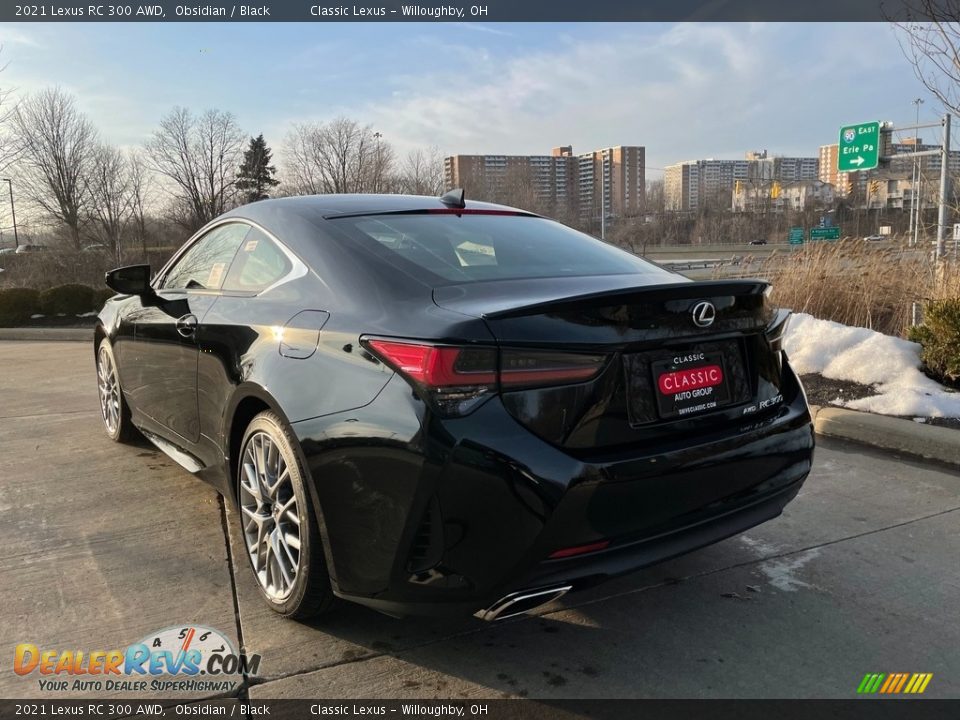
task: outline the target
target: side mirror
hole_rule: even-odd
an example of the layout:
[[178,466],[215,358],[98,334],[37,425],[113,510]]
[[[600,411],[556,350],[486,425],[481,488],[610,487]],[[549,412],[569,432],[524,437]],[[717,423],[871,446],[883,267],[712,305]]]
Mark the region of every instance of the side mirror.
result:
[[108,287],[121,294],[142,296],[154,293],[150,285],[151,274],[149,265],[134,265],[114,269],[105,273],[105,282]]

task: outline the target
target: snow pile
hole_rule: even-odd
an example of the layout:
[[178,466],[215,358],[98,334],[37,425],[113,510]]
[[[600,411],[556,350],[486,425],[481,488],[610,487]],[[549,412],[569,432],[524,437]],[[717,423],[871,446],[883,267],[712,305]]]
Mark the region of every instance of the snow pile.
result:
[[797,374],[817,373],[827,378],[850,381],[874,387],[877,394],[870,397],[839,403],[848,408],[889,415],[935,417],[960,417],[960,393],[950,391],[926,376],[921,372],[920,345],[903,339],[884,335],[868,329],[848,326],[799,313],[791,317],[784,343],[784,348]]

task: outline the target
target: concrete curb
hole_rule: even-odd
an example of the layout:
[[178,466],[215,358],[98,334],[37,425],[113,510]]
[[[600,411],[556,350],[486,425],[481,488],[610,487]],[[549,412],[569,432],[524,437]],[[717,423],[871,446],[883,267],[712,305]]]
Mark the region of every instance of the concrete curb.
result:
[[93,338],[94,327],[55,328],[29,327],[21,328],[0,328],[0,341],[69,341],[92,342]]
[[832,407],[823,407],[810,405],[815,430],[818,434],[855,441],[876,447],[900,452],[955,465],[960,465],[960,431],[944,427],[933,426],[904,419]]

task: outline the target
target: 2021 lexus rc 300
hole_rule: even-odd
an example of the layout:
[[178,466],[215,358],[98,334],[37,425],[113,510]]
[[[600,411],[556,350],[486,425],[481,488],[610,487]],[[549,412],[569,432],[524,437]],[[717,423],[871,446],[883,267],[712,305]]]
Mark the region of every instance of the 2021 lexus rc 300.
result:
[[135,429],[232,501],[258,587],[273,610],[301,618],[328,609],[336,595],[395,615],[468,611],[488,620],[526,612],[565,593],[715,542],[776,516],[797,493],[811,466],[814,440],[805,395],[780,346],[788,312],[770,307],[766,282],[741,280],[694,282],[543,217],[502,206],[464,201],[461,191],[438,198],[369,195],[300,197],[261,201],[230,211],[198,232],[151,280],[149,266],[124,267],[107,273],[107,284],[119,293],[105,304],[96,329],[95,350],[103,422],[111,439],[126,440]]

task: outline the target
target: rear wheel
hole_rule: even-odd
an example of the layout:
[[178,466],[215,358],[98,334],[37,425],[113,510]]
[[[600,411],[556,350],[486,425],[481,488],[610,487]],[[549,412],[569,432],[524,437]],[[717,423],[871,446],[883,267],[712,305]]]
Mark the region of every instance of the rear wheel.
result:
[[294,440],[280,418],[274,412],[264,411],[252,420],[244,435],[238,462],[238,497],[243,541],[259,590],[272,610],[286,617],[305,618],[330,610],[334,600],[318,528],[305,483],[306,475],[294,450]]
[[128,442],[134,437],[136,432],[130,418],[130,413],[122,392],[115,359],[110,342],[104,338],[99,344],[96,357],[98,392],[101,415],[107,435],[116,442]]

